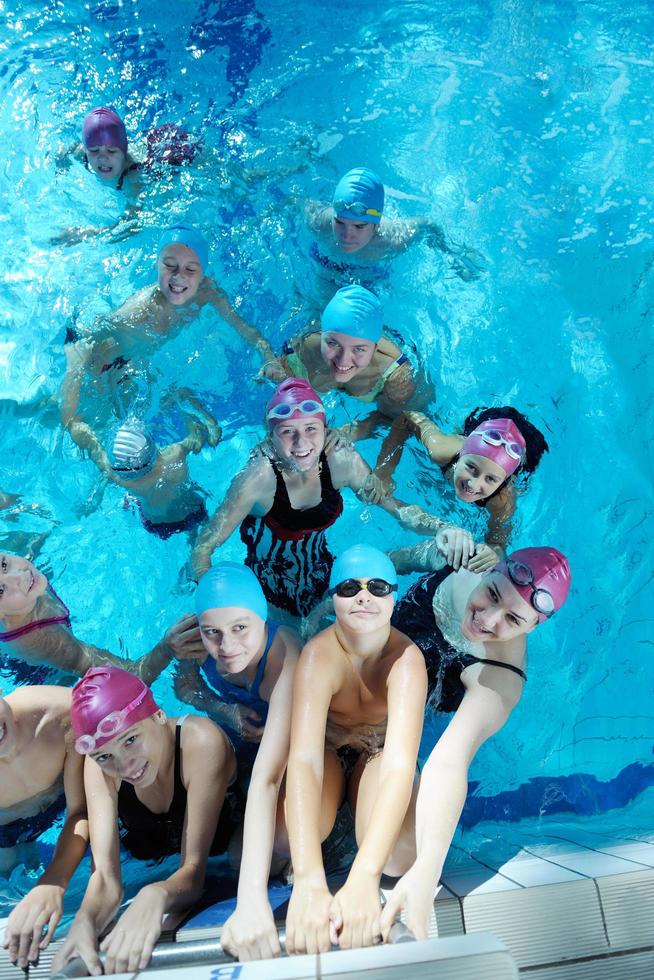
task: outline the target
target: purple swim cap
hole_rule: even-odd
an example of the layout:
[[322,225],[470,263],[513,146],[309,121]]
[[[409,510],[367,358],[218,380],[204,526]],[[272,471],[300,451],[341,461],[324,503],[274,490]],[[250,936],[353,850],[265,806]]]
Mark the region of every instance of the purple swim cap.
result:
[[514,551],[496,566],[493,570],[502,573],[521,596],[538,613],[538,623],[542,622],[563,606],[568,595],[571,583],[571,570],[567,559],[559,550],[549,547],[531,547]]
[[83,142],[85,147],[106,146],[119,148],[127,154],[127,139],[125,126],[121,118],[111,109],[104,107],[98,107],[89,112],[83,121]]
[[509,477],[523,461],[526,449],[525,439],[513,420],[504,418],[485,420],[467,436],[459,451],[460,457],[466,454],[473,454],[487,458],[498,464]]
[[159,710],[150,690],[144,682],[134,674],[112,665],[90,668],[72,690],[71,717],[76,750],[81,754],[87,754],[98,749],[134,724],[151,716]]

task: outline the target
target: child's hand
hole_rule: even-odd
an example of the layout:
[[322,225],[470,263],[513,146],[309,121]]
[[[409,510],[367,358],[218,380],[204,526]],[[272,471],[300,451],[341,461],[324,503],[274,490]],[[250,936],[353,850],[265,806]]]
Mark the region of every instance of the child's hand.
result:
[[[63,887],[52,885],[36,885],[14,909],[8,919],[3,946],[8,950],[10,959],[25,971],[29,965],[38,961],[40,951],[45,949],[49,944],[62,915]],[[42,939],[42,933],[45,926],[48,930]]]
[[80,919],[76,918],[73,923],[65,939],[53,960],[51,968],[51,974],[58,974],[70,960],[76,957],[82,958],[91,976],[101,976],[104,971],[98,955],[97,937],[91,924],[87,919]]
[[161,885],[155,882],[142,888],[130,905],[121,916],[116,925],[103,941],[100,948],[106,953],[105,973],[109,975],[116,973],[130,973],[147,968],[154,946],[161,933],[162,918],[165,911],[165,893]]
[[324,452],[329,455],[330,451],[353,447],[347,431],[347,426],[339,428],[334,428],[328,427],[325,433]]
[[286,921],[286,949],[290,955],[295,954],[327,952],[331,949],[330,930],[330,909],[333,899],[326,885],[319,886],[296,882],[290,899]]
[[177,621],[169,628],[164,637],[164,641],[170,648],[173,656],[180,660],[191,660],[202,661],[206,659],[207,652],[203,645],[197,618],[194,614],[186,614]]
[[352,875],[334,897],[330,913],[330,918],[333,931],[331,941],[337,941],[340,948],[351,949],[374,945],[380,942],[382,933],[380,921],[381,908],[378,878],[374,876]]
[[476,545],[472,536],[468,531],[453,525],[448,525],[438,531],[435,537],[437,547],[445,557],[449,565],[456,571],[462,567],[467,568],[470,560],[476,550]]
[[280,955],[281,950],[276,926],[270,905],[264,897],[260,902],[250,899],[246,902],[239,902],[234,912],[225,923],[221,931],[220,940],[222,948],[240,961],[267,959]]
[[281,357],[271,357],[264,363],[257,376],[257,380],[270,380],[276,382],[282,382],[288,375]]
[[475,553],[470,559],[468,563],[468,570],[477,574],[481,574],[493,568],[501,560],[501,556],[495,550],[485,543],[477,544]]
[[414,864],[396,884],[388,899],[381,916],[381,925],[384,941],[388,941],[390,930],[403,911],[405,914],[405,923],[407,927],[417,940],[427,939],[433,906],[434,890],[433,884],[417,871]]
[[381,478],[377,473],[371,472],[367,477],[358,495],[364,502],[377,504],[392,494],[396,486],[395,481],[391,478],[385,479]]

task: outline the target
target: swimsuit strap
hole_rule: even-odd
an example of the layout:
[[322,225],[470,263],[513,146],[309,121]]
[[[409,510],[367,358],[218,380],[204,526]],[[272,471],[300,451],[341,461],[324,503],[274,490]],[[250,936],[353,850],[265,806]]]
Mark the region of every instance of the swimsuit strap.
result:
[[175,734],[174,778],[174,790],[171,805],[168,811],[168,817],[176,815],[180,812],[183,818],[186,808],[187,796],[187,792],[182,780],[181,773],[181,736],[182,726],[185,720],[189,716],[185,715],[177,719]]
[[258,665],[254,680],[249,690],[254,697],[260,698],[259,690],[264,676],[268,653],[273,643],[278,629],[278,625],[271,622],[267,622],[268,634],[266,645],[263,653]]
[[504,668],[513,672],[520,676],[526,684],[527,678],[526,673],[521,669],[511,664],[493,659],[489,658],[480,658],[470,654],[465,654],[461,656],[462,670],[474,663],[479,663]]
[[70,613],[69,609],[50,584],[48,584],[48,589],[54,597],[64,608],[66,614],[36,620],[17,628],[13,630],[6,631],[0,634],[0,642],[9,642],[51,625],[55,625],[62,624],[70,628]]

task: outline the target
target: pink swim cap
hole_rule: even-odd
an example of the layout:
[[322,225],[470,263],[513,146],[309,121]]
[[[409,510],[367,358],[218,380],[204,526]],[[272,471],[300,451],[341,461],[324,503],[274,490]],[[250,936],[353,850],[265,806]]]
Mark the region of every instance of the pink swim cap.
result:
[[568,595],[571,583],[571,572],[567,558],[558,550],[548,547],[533,547],[514,551],[496,566],[494,570],[504,575],[524,600],[534,608],[538,615],[538,622],[542,622],[563,606]]
[[71,716],[76,750],[83,755],[96,750],[136,723],[149,717],[159,710],[150,690],[144,682],[134,674],[112,665],[90,668],[82,679],[74,686],[72,693]]
[[496,463],[510,476],[523,461],[526,449],[525,439],[513,420],[505,418],[485,420],[467,436],[459,452],[459,456],[469,453],[485,457]]
[[83,141],[86,148],[98,146],[117,147],[127,154],[127,139],[125,126],[121,118],[111,109],[104,107],[98,107],[88,113],[83,122]]
[[323,403],[308,381],[302,378],[292,377],[282,382],[275,391],[266,408],[266,419],[270,429],[276,424],[296,416],[312,417],[320,415],[325,416]]

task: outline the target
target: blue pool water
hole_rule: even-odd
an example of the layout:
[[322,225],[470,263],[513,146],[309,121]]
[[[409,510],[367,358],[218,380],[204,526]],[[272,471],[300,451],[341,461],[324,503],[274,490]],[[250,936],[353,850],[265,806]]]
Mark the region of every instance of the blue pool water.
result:
[[[481,751],[470,774],[476,788],[466,808],[457,847],[501,849],[509,820],[514,838],[527,818],[531,834],[548,833],[549,819],[573,833],[619,826],[632,837],[651,834],[654,722],[652,668],[652,385],[653,221],[651,46],[654,12],[649,4],[488,2],[479,3],[345,1],[338,5],[244,0],[174,4],[136,0],[66,3],[2,3],[8,26],[1,47],[0,187],[7,206],[2,218],[0,309],[0,486],[48,509],[19,515],[2,533],[50,531],[40,560],[72,609],[76,632],[86,640],[137,657],[191,604],[182,569],[188,553],[182,535],[163,542],[144,532],[117,488],[108,488],[95,510],[86,505],[98,481],[93,464],[82,460],[41,400],[56,391],[64,372],[63,334],[73,314],[87,324],[154,279],[154,255],[161,225],[183,215],[202,227],[213,244],[212,272],[241,309],[279,347],[296,306],[293,288],[317,289],[298,250],[306,245],[295,200],[328,198],[337,177],[352,165],[372,165],[389,189],[389,214],[437,216],[451,237],[483,252],[488,270],[477,282],[461,282],[441,254],[421,244],[397,260],[384,287],[386,321],[422,359],[437,390],[431,411],[444,427],[456,427],[475,405],[515,403],[544,431],[551,449],[520,503],[515,545],[554,544],[570,555],[574,586],[566,609],[530,638],[529,684],[508,726]],[[153,390],[149,408],[162,436],[177,437],[176,421],[159,412],[158,400],[173,381],[201,391],[225,428],[223,442],[191,460],[192,475],[216,505],[258,436],[267,387],[252,383],[258,361],[207,312],[152,359]],[[56,152],[75,140],[85,111],[104,102],[122,111],[138,155],[150,127],[173,121],[202,136],[204,162],[156,182],[145,198],[141,232],[117,241],[101,235],[70,247],[50,244],[63,228],[112,223],[123,201],[79,166],[57,173]],[[472,508],[458,507],[416,447],[406,452],[397,476],[403,497],[479,530]],[[335,552],[353,537],[396,544],[408,540],[390,518],[351,499],[329,540]],[[336,421],[347,419],[357,408],[334,397],[329,403]],[[24,886],[20,868],[2,890],[9,902]],[[155,686],[166,707],[176,710],[168,677]],[[243,555],[236,536],[221,551],[225,558]],[[370,461],[378,448],[371,442],[361,448]]]

